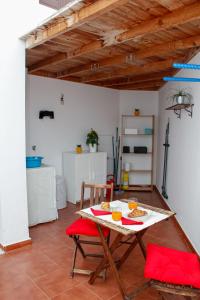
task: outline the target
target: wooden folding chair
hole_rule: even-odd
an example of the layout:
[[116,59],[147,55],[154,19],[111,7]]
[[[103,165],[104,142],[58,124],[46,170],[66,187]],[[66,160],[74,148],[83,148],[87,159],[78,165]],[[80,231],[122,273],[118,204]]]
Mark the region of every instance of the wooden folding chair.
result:
[[180,295],[187,299],[199,299],[200,295],[200,264],[198,256],[194,253],[190,253],[168,248],[159,246],[158,245],[150,244],[147,248],[147,257],[145,269],[145,277],[150,279],[149,285],[159,291],[163,299],[165,299],[166,294]]
[[200,290],[189,286],[179,285],[172,284],[160,282],[161,281],[151,280],[149,284],[150,284],[150,286],[154,288],[159,292],[162,297],[163,300],[164,300],[170,299],[165,297],[166,294],[178,295],[185,296],[183,297],[187,300],[195,299],[194,300],[200,299]]
[[[78,249],[83,258],[90,257],[98,257],[102,258],[103,256],[102,254],[88,253],[85,252],[82,246],[82,244],[98,246],[102,246],[100,241],[99,232],[95,223],[87,219],[80,218],[72,223],[66,230],[66,234],[74,240],[75,246],[72,262],[72,269],[70,274],[72,278],[75,273],[87,275],[90,275],[92,271],[88,270],[79,269],[75,267],[76,263],[77,253]],[[113,198],[113,184],[85,184],[83,181],[81,191],[80,209],[84,209],[84,204],[88,205],[88,201],[84,200],[85,189],[90,189],[89,206],[101,203],[103,201],[111,202]],[[109,242],[110,233],[109,229],[104,227],[103,229],[103,233],[108,244]],[[99,238],[99,240],[92,240],[80,239],[80,236],[85,236]],[[109,189],[109,199],[105,199],[105,194]],[[103,272],[102,276],[105,277],[105,272]]]

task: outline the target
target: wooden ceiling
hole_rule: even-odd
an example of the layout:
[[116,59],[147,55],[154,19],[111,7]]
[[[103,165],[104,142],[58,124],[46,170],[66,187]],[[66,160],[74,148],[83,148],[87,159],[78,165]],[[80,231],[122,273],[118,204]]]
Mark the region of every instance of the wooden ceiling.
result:
[[74,4],[71,8],[65,7],[59,11],[51,18],[26,36],[27,66],[29,74],[55,78],[123,90],[158,90],[164,83],[161,77],[174,75],[176,71],[172,67],[172,62],[186,62],[199,51],[200,43],[200,0],[87,0],[83,1],[73,0]]

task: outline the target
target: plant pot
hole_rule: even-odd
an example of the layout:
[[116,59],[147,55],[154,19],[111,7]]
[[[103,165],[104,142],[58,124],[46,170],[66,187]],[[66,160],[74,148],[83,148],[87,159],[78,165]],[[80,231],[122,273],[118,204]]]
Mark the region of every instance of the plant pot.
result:
[[176,103],[179,104],[183,104],[184,102],[184,96],[177,96],[176,99]]
[[175,99],[176,103],[179,104],[190,104],[191,102],[191,100],[189,96],[185,95],[178,95],[180,96],[176,96]]
[[89,151],[90,153],[94,153],[97,152],[97,144],[92,144],[94,145],[90,144],[89,145]]

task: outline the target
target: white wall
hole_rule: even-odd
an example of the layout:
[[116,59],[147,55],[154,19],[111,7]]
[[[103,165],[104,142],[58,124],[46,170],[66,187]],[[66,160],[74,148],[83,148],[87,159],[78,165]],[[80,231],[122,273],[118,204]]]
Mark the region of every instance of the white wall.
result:
[[35,0],[22,0],[20,1],[2,1],[1,6],[0,31],[1,38],[0,63],[1,66],[0,71],[0,102],[1,106],[0,115],[0,142],[1,156],[0,179],[0,208],[1,212],[0,225],[0,243],[4,246],[29,239],[27,212],[26,183],[25,154],[25,47],[23,42],[18,38],[25,32],[35,26],[36,22],[41,21],[41,16],[46,17],[52,10],[39,6]]
[[[154,184],[156,180],[156,168],[157,146],[157,139],[158,117],[158,92],[156,91],[121,91],[120,94],[120,100],[119,117],[120,119],[122,114],[132,114],[135,108],[136,108],[140,109],[141,115],[155,115],[155,142],[154,147],[155,153],[154,158],[155,156],[154,165]],[[141,143],[140,146],[144,146],[148,144],[147,137],[140,137],[138,142]],[[139,181],[143,182],[143,180],[145,180],[149,181],[149,178],[141,178],[145,176],[144,175],[140,175],[140,176],[137,175]],[[136,164],[137,164],[138,156],[136,159],[135,155],[132,160],[134,164],[134,159]],[[149,163],[148,159],[146,156],[144,163]],[[127,140],[123,142],[127,142],[127,146],[130,141]],[[141,124],[141,127],[143,127],[143,124]],[[141,163],[141,161],[138,162]]]
[[[151,92],[131,91],[119,92],[111,89],[101,88],[89,85],[80,84],[35,76],[27,76],[27,99],[26,103],[27,111],[27,155],[41,155],[45,157],[44,163],[52,165],[56,167],[57,174],[62,174],[62,152],[74,150],[77,144],[82,144],[85,149],[87,149],[85,142],[86,135],[92,126],[100,134],[100,142],[99,149],[108,152],[108,156],[112,157],[112,135],[115,135],[115,128],[120,125],[120,117],[122,113],[130,114],[133,108],[137,107],[141,109],[141,114],[152,114],[156,115],[156,133],[157,131],[158,97],[158,92]],[[38,117],[40,110],[53,110],[55,114],[55,119],[44,118],[42,121]],[[109,159],[108,172],[112,172],[112,159]],[[60,105],[60,97],[63,92],[64,96],[64,105]],[[33,145],[36,145],[36,151],[31,150]]]
[[[160,90],[159,97],[160,98],[159,105],[159,128],[158,151],[159,156],[158,161],[157,186],[161,192],[163,165],[164,149],[163,145],[165,134],[165,130],[168,118],[170,118],[170,126],[169,143],[170,143],[168,164],[167,191],[169,198],[167,202],[171,208],[177,213],[177,218],[180,224],[190,239],[194,246],[200,254],[200,219],[199,215],[200,209],[200,135],[200,87],[199,83],[178,83],[172,82],[167,84]],[[177,118],[173,111],[166,111],[165,108],[172,105],[168,97],[179,87],[191,89],[193,97],[194,109],[193,117],[192,119],[183,111],[181,120]],[[185,70],[181,70],[177,76],[186,77],[200,77],[200,71]],[[200,64],[200,53],[190,62]]]
[[[112,154],[112,137],[115,133],[115,129],[118,125],[119,105],[118,92],[111,89],[101,88],[88,85],[73,83],[60,80],[51,79],[34,76],[28,76],[27,85],[27,155],[41,155],[45,157],[44,162],[56,167],[57,174],[62,174],[62,152],[74,150],[77,144],[82,144],[86,150],[85,142],[87,133],[92,126],[98,133],[100,137],[100,141],[99,150],[108,152],[109,158]],[[53,110],[55,114],[55,120],[45,118],[41,120],[38,118],[40,110]],[[62,92],[64,95],[64,105],[60,105],[60,99]],[[36,145],[36,152],[32,152],[32,145]],[[111,160],[109,160],[109,171],[112,171]]]

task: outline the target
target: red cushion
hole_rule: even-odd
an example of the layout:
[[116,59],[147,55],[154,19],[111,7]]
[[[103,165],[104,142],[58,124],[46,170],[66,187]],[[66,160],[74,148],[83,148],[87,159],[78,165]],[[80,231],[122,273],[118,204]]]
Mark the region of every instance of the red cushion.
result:
[[199,259],[197,255],[193,253],[189,253],[152,244],[149,244],[147,248],[147,257],[144,276],[145,278],[149,278],[169,283],[183,285],[190,285],[196,288],[200,288],[200,264]]
[[[81,218],[73,222],[68,228],[67,226],[66,233],[68,235],[78,235],[95,236],[99,236],[99,233],[96,224],[92,221],[88,219],[85,219]],[[102,227],[102,230],[105,237],[107,237],[110,231],[108,228],[104,227]]]

